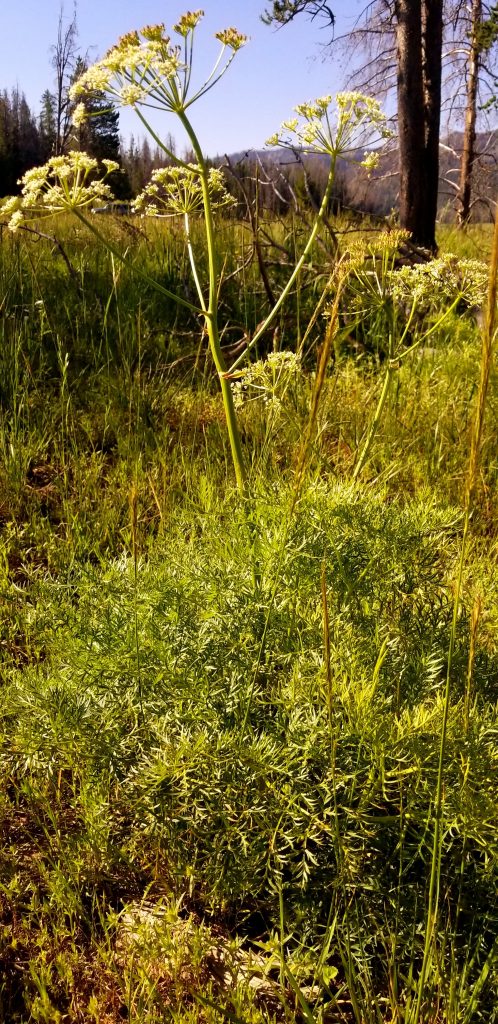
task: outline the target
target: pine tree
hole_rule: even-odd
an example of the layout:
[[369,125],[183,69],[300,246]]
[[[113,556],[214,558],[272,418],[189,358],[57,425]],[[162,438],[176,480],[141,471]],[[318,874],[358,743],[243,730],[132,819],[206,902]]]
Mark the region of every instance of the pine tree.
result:
[[43,93],[41,102],[42,106],[39,118],[39,134],[43,160],[45,161],[55,152],[56,132],[55,99],[52,93],[48,89]]
[[15,89],[9,94],[5,90],[0,96],[0,196],[14,194],[19,190],[18,181],[27,169],[42,162],[40,139],[36,120],[27,103],[24,94]]

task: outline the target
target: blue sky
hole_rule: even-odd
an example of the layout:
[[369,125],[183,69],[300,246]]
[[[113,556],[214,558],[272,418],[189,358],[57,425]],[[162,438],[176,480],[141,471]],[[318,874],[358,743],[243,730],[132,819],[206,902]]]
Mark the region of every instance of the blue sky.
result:
[[[216,56],[218,44],[213,37],[215,32],[232,25],[252,38],[238,54],[225,79],[190,112],[205,151],[210,155],[261,146],[291,112],[294,104],[343,88],[345,71],[336,58],[323,56],[323,47],[330,35],[330,29],[300,16],[294,23],[279,30],[262,25],[259,17],[265,6],[264,0],[157,0],[79,0],[77,14],[81,50],[95,60],[125,32],[145,24],[163,21],[170,27],[185,10],[204,6],[205,18],[197,30],[198,45],[196,66],[201,74]],[[56,39],[60,0],[4,0],[0,16],[0,88],[10,89],[18,83],[33,111],[38,112],[40,97],[45,88],[51,87],[50,47]],[[342,33],[353,25],[354,17],[361,7],[357,0],[339,0],[332,5],[337,17],[337,31]],[[124,136],[144,134],[132,111],[121,113],[121,131]],[[155,123],[156,129],[172,132],[181,150],[183,141],[170,114]],[[65,0],[65,13],[70,16],[72,9],[70,0]]]

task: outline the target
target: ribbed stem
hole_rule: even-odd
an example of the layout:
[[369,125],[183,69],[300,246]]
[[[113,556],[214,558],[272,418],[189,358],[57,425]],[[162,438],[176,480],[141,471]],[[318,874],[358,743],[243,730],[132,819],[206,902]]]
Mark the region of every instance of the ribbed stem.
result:
[[324,220],[332,193],[335,178],[336,156],[332,157],[326,189],[314,224],[307,243],[287,283],[274,306],[251,340],[244,352],[238,357],[230,367],[229,373],[233,372],[243,361],[247,353],[257,342],[270,325],[287,297],[302,268],[316,238],[320,227]]
[[214,226],[210,196],[208,171],[199,142],[193,128],[184,112],[178,112],[179,119],[188,135],[198,163],[203,196],[206,238],[208,253],[209,283],[209,295],[208,308],[203,311],[212,357],[219,375],[225,414],[237,484],[240,492],[246,496],[246,475],[240,435],[230,383],[226,377],[226,366],[221,349],[218,324],[218,298],[219,278]]

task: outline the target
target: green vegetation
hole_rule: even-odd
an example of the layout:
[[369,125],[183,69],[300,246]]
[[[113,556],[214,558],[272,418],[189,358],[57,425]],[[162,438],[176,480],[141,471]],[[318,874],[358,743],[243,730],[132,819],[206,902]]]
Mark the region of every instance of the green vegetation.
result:
[[[197,165],[172,157],[174,167],[156,173],[142,200],[146,207],[174,198],[171,219],[91,218],[91,202],[108,197],[108,184],[95,179],[96,161],[77,151],[26,174],[22,194],[3,205],[14,230],[0,241],[1,589],[2,714],[0,736],[0,1014],[12,1024],[135,1021],[344,1024],[473,1024],[497,1021],[498,941],[496,786],[498,641],[496,552],[497,384],[492,368],[498,258],[498,229],[493,237],[488,307],[479,330],[487,278],[484,235],[450,236],[440,259],[412,267],[406,233],[330,219],[327,190],[313,226],[250,215],[248,224],[235,220],[220,172],[208,169],[185,111],[227,68],[244,38],[231,29],[219,34],[222,52],[208,82],[188,101],[195,12],[183,16],[175,30],[186,42],[183,64],[159,25],[126,37],[73,88],[99,87],[134,105],[158,92],[187,128]],[[384,130],[379,105],[356,94],[341,94],[333,128],[329,96],[303,106],[283,128],[283,142],[330,156],[330,189],[337,155]]]
[[[474,401],[479,378],[480,341],[473,310],[450,313],[397,367],[358,482],[351,479],[374,416],[385,376],[383,321],[375,304],[353,337],[348,304],[372,266],[372,234],[344,289],[338,354],[328,362],[311,436],[310,414],[317,388],[315,347],[332,321],[320,316],[303,344],[317,302],[316,281],[331,277],[321,246],[280,316],[280,344],[301,354],[257,363],[233,385],[252,499],[251,533],[236,489],[220,394],[194,317],[146,286],[79,227],[55,222],[59,247],[47,238],[5,235],[0,249],[1,329],[2,708],[1,987],[2,1016],[7,1021],[358,1021],[494,1021],[496,1012],[496,879],[497,591],[496,558],[496,380],[493,376],[454,635],[438,854],[438,913],[420,1006],[416,998],[424,947],[446,673],[461,544]],[[170,290],[190,295],[188,252],[181,232],[167,222],[109,219],[101,229]],[[223,293],[223,314],[239,336],[259,322],[267,300],[255,266],[241,257],[248,230],[226,219],[218,224],[227,275],[242,265]],[[271,270],[276,284],[285,272],[280,245],[300,246],[289,223],[287,241],[277,225]],[[303,437],[312,437],[303,472]]]

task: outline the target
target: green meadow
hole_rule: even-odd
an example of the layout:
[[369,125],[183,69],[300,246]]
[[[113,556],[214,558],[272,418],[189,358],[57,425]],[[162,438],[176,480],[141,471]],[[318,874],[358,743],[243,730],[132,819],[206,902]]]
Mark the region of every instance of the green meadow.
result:
[[[230,378],[247,478],[246,492],[237,489],[220,388],[200,318],[148,285],[146,276],[195,305],[187,244],[177,221],[101,216],[97,227],[126,262],[111,254],[81,223],[69,217],[2,235],[0,245],[0,774],[0,1019],[9,1024],[108,1024],[312,1022],[316,1024],[489,1024],[498,1020],[497,784],[498,588],[498,380],[490,359],[493,326],[482,326],[493,227],[440,228],[441,269],[433,275],[401,266],[400,245],[368,223],[340,218],[321,230],[278,316]],[[248,225],[219,213],[215,226],[222,263],[218,320],[222,347],[232,359],[268,313],[268,293]],[[278,295],[306,244],[299,220],[290,216],[277,223],[264,216],[258,228],[267,278]],[[200,279],[209,271],[202,224],[191,227]]]

